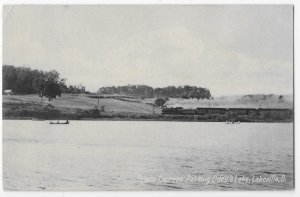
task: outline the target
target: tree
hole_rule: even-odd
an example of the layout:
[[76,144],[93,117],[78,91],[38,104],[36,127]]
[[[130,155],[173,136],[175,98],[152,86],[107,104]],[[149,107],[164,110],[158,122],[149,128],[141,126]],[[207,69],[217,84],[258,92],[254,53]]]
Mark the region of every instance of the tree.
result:
[[15,88],[17,79],[17,75],[16,70],[14,66],[4,65],[2,69],[2,73],[3,91],[6,89],[12,89],[14,92]]
[[280,103],[284,102],[284,96],[282,95],[281,94],[278,98],[278,102]]
[[17,71],[17,75],[16,86],[15,85],[16,92],[20,93],[21,94],[30,94],[34,93],[33,86],[32,88],[32,83],[34,79],[33,80],[32,70],[30,68],[26,67],[21,67],[16,70]]
[[49,82],[47,81],[44,89],[43,96],[45,96],[49,101],[57,97],[58,96],[60,97],[61,96],[61,92],[59,84],[53,82]]
[[155,105],[161,107],[166,103],[168,99],[157,98],[154,102]]
[[47,81],[59,85],[62,92],[65,93],[85,93],[85,87],[81,85],[77,87],[75,86],[71,86],[70,89],[65,85],[66,79],[60,77],[60,73],[55,70],[47,71],[46,72],[36,69],[32,70],[31,68],[25,66],[21,67],[17,67],[10,65],[3,65],[2,70],[2,78],[3,90],[10,89],[16,94],[30,94],[37,93],[41,96],[44,86]]
[[38,78],[34,80],[33,83],[33,87],[35,91],[38,95],[38,96],[42,98],[43,96],[44,91],[44,87],[46,83],[46,80],[42,79],[43,78]]
[[50,101],[58,96],[61,96],[62,91],[61,90],[61,86],[63,86],[65,82],[65,79],[60,78],[60,74],[57,71],[53,70],[52,71],[46,72],[45,73],[43,77],[44,78],[38,78],[33,81],[33,85],[34,89],[38,95],[38,96],[42,98],[44,97],[48,98],[49,103]]
[[134,97],[147,98],[162,98],[166,97],[171,98],[184,98],[188,99],[192,98],[203,99],[210,99],[211,95],[209,90],[205,88],[194,86],[188,86],[188,85],[176,87],[174,86],[170,86],[162,88],[153,88],[149,86],[145,85],[128,85],[124,86],[120,86],[104,87],[99,88],[98,93],[101,94],[115,94]]
[[62,93],[60,89],[60,85],[51,80],[40,79],[36,79],[35,81],[34,79],[34,88],[37,93],[39,97],[43,98],[44,97],[48,98],[49,103],[50,101],[58,96],[61,96],[61,92]]

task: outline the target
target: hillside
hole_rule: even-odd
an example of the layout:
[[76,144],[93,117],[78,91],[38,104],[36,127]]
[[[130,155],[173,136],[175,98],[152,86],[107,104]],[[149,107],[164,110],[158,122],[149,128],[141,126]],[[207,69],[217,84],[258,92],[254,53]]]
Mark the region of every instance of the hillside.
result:
[[[105,112],[114,112],[119,113],[121,112],[147,114],[153,114],[153,107],[149,104],[144,103],[137,99],[135,102],[117,99],[111,98],[103,98],[99,100],[99,106],[105,106]],[[50,102],[52,106],[56,109],[63,110],[61,111],[81,109],[86,110],[95,108],[97,105],[97,99],[91,98],[86,95],[62,94],[62,96],[55,99]],[[8,106],[18,105],[21,104],[31,106],[33,105],[38,106],[43,106],[49,103],[45,98],[42,99],[36,95],[10,95],[12,96],[3,95],[3,111],[7,110]],[[155,113],[159,113],[162,111],[156,107],[155,109]]]

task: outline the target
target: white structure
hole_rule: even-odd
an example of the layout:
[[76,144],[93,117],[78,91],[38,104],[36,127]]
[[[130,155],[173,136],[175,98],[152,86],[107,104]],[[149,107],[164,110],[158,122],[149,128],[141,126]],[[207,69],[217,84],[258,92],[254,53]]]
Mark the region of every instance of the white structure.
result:
[[13,93],[11,89],[6,89],[5,91],[4,89],[4,94],[7,95],[12,95]]

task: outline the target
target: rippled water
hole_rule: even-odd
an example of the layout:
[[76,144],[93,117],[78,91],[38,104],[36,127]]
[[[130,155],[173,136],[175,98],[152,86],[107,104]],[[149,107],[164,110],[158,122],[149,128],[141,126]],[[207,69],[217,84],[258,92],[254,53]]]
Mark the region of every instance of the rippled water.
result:
[[[3,181],[5,190],[260,190],[293,189],[293,123],[244,123],[233,125],[222,123],[184,122],[100,121],[71,121],[71,125],[50,125],[48,121],[19,121],[5,120],[3,124]],[[258,177],[280,177],[281,182],[244,182],[248,176],[252,181],[253,176]],[[231,182],[217,181],[222,178],[231,177]],[[209,182],[205,180],[216,180]]]

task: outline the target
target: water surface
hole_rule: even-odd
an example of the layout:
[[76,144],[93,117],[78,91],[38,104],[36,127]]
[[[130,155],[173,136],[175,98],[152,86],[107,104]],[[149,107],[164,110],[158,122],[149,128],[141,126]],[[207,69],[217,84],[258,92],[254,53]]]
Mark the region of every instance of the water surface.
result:
[[[244,123],[233,125],[222,123],[188,122],[122,121],[73,121],[68,125],[50,125],[48,121],[3,120],[3,177],[4,189],[9,190],[260,190],[289,189],[293,188],[293,123]],[[208,179],[214,180],[218,177],[230,177],[240,178],[265,177],[277,176],[286,179],[281,182],[263,182],[251,183],[243,181],[218,181],[202,182]]]

